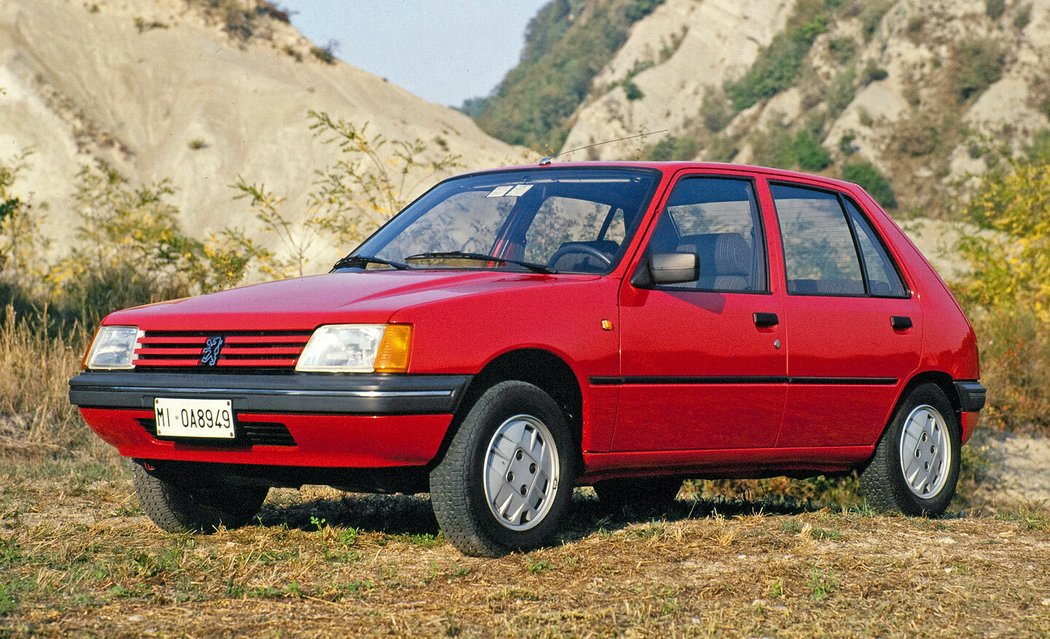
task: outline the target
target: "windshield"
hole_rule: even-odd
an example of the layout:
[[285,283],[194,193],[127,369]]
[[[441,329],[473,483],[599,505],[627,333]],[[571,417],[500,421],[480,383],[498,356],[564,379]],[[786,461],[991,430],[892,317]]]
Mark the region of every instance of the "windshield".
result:
[[659,173],[649,170],[610,168],[546,168],[466,176],[443,182],[406,208],[339,264],[370,268],[389,268],[393,266],[424,268],[506,269],[566,273],[602,273],[610,271],[620,260],[654,190]]

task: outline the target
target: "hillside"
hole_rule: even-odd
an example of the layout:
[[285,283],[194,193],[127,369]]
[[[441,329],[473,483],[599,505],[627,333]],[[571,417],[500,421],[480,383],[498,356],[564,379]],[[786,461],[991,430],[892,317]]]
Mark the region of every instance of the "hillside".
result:
[[[1046,136],[1050,115],[1050,0],[878,0],[667,0],[631,26],[628,37],[591,81],[586,95],[560,125],[565,131],[563,151],[643,132],[670,130],[644,139],[604,145],[576,154],[572,159],[642,157],[658,159],[689,158],[769,164],[842,175],[865,184],[887,204],[925,215],[948,215],[943,198],[953,184],[971,173],[984,171],[996,145],[1017,153]],[[569,60],[558,60],[554,68],[572,66]]]
[[80,167],[101,158],[138,183],[170,179],[186,228],[198,233],[230,225],[250,226],[251,212],[229,187],[239,175],[289,197],[291,215],[300,211],[316,170],[332,162],[335,152],[312,138],[306,112],[315,108],[360,124],[369,123],[368,131],[392,139],[423,139],[431,155],[460,154],[465,167],[475,168],[518,159],[520,152],[483,134],[464,114],[422,100],[380,78],[332,59],[329,51],[316,48],[287,23],[287,16],[273,5],[255,0],[4,0],[0,8],[0,158],[9,158],[25,148],[35,149],[20,188],[50,205],[45,231],[64,241],[76,223],[68,200]]

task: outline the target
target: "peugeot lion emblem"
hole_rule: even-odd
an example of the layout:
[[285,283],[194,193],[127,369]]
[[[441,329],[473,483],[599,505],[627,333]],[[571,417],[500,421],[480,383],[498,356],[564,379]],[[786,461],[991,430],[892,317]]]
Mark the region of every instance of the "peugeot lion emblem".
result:
[[216,366],[224,343],[224,338],[221,336],[213,336],[208,339],[204,346],[200,362],[200,366]]

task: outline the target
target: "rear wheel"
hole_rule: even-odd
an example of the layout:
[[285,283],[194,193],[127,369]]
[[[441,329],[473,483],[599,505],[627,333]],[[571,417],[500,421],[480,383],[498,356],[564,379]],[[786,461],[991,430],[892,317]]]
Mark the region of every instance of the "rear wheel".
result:
[[899,407],[876,448],[875,454],[861,475],[861,486],[870,506],[881,511],[897,511],[913,515],[940,515],[945,511],[954,495],[959,472],[961,440],[957,415],[942,390],[934,384],[924,384],[913,389]]
[[610,512],[619,513],[626,509],[654,513],[666,511],[672,506],[683,484],[683,479],[675,477],[658,477],[656,478],[630,478],[599,481],[594,484],[594,489],[603,508]]
[[169,532],[194,532],[213,533],[221,526],[228,528],[237,528],[249,522],[258,512],[268,493],[268,487],[232,485],[214,478],[191,482],[151,473],[136,462],[133,466],[133,482],[143,510],[158,527]]
[[512,550],[528,550],[548,543],[557,530],[571,501],[573,487],[575,451],[564,413],[552,398],[536,386],[518,381],[506,381],[489,388],[470,409],[460,425],[444,457],[430,474],[431,499],[437,519],[446,537],[463,553],[475,556],[498,556]]

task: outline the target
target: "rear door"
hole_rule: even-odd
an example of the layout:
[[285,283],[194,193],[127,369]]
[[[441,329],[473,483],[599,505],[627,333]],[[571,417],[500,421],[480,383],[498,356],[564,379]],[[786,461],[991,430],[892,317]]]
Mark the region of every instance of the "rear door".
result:
[[640,289],[625,279],[621,293],[620,325],[622,377],[614,381],[622,386],[612,446],[613,451],[644,451],[759,448],[774,447],[785,401],[786,356],[781,344],[783,329],[779,322],[779,297],[771,294],[764,226],[753,179],[728,175],[680,174],[646,242],[646,253],[690,252],[699,255],[700,273],[698,281]]
[[918,300],[911,294],[885,245],[865,213],[847,194],[797,183],[773,182],[768,186],[774,203],[784,257],[785,287],[784,310],[788,349],[787,371],[789,382],[784,421],[778,445],[787,448],[870,445],[877,441],[897,396],[920,359],[922,320]]

